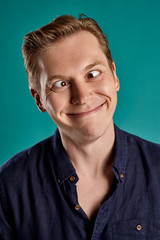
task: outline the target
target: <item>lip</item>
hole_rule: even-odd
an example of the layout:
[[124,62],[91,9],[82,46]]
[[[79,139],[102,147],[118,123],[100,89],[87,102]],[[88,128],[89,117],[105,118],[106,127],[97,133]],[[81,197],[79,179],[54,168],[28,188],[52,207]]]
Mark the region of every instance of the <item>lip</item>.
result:
[[72,113],[67,114],[68,116],[74,118],[78,118],[83,117],[89,115],[98,111],[102,108],[105,103],[104,101],[104,103],[95,108],[91,110],[86,112]]

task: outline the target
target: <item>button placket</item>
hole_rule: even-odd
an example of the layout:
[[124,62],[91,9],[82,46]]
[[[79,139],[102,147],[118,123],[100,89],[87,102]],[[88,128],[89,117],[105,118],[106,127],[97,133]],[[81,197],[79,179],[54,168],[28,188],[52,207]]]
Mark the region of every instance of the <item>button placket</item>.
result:
[[[76,179],[76,178],[73,174],[72,177],[71,175],[69,179],[70,181],[70,182],[74,183]],[[75,208],[76,211],[79,211],[81,207],[79,207],[81,206],[77,203],[74,208]]]

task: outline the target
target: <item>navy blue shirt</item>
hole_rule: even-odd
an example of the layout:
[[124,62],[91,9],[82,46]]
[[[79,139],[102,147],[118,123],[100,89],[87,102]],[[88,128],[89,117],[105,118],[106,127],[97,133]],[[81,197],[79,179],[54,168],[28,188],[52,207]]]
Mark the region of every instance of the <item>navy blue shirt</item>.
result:
[[82,208],[79,207],[76,188],[76,184],[78,177],[74,168],[67,156],[62,144],[58,130],[56,131],[55,135],[16,155],[3,165],[0,170],[0,240],[90,240],[143,240],[156,240],[160,239],[160,145],[152,143],[120,130],[115,125],[115,132],[116,136],[115,143],[115,155],[113,165],[113,169],[115,176],[110,194],[101,206],[94,222],[89,220]]

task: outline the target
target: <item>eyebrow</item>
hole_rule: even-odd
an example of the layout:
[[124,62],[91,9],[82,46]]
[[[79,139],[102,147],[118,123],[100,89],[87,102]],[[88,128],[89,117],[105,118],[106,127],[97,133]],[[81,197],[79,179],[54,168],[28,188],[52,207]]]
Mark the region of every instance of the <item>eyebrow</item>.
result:
[[47,80],[47,82],[49,82],[56,79],[64,79],[65,81],[66,77],[62,75],[50,75]]
[[98,65],[100,65],[104,67],[104,63],[101,61],[95,60],[97,61],[95,61],[92,63],[88,65],[84,68],[84,71],[86,71]]
[[[104,67],[104,63],[101,61],[96,60],[95,62],[94,60],[94,62],[90,64],[85,67],[84,68],[82,71],[83,73],[83,71],[87,71],[92,68],[98,65],[100,65]],[[59,74],[57,75],[52,75],[48,76],[48,78],[47,82],[54,81],[52,80],[59,79],[64,79],[65,81],[66,78],[67,77]]]

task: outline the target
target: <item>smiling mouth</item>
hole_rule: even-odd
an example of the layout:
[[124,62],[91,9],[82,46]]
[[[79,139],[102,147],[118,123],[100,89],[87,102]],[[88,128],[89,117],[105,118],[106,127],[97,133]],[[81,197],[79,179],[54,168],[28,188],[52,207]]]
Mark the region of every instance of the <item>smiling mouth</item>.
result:
[[100,110],[103,106],[105,103],[102,104],[94,109],[86,112],[78,113],[72,113],[66,114],[70,117],[75,118],[83,117],[96,112]]

